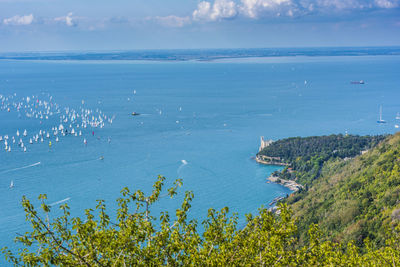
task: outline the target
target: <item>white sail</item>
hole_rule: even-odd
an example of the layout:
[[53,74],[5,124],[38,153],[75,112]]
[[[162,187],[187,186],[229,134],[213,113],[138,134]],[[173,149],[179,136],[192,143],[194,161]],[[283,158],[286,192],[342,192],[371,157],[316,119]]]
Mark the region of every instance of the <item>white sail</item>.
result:
[[379,120],[378,119],[377,123],[386,123],[386,121],[382,119],[382,105],[380,105]]

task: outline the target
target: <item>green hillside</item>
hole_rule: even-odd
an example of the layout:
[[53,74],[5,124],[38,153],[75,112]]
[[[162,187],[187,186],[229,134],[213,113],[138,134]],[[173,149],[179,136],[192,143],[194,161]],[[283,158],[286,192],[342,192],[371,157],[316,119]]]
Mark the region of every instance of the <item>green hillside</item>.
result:
[[308,186],[312,181],[320,176],[322,168],[325,162],[334,159],[345,159],[352,158],[372,148],[387,137],[382,135],[376,136],[340,135],[301,137],[294,137],[278,140],[272,143],[257,154],[258,157],[267,161],[270,157],[276,163],[284,163],[290,166],[279,173],[273,173],[283,179],[292,179],[304,185]]
[[363,246],[366,237],[379,247],[383,245],[386,239],[385,230],[390,229],[398,223],[400,218],[400,133],[393,136],[388,137],[380,144],[366,153],[351,160],[345,160],[338,158],[331,158],[327,163],[323,164],[319,178],[314,180],[307,190],[291,195],[286,202],[291,206],[298,221],[299,232],[301,243],[307,240],[307,231],[312,223],[317,223],[327,239],[343,242],[354,240],[358,246]]

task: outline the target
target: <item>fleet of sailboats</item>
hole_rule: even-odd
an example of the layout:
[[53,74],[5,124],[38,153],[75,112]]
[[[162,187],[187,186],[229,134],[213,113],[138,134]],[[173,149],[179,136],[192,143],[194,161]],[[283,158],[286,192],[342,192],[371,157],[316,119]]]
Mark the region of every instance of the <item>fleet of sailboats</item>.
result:
[[4,145],[5,152],[20,151],[27,152],[34,143],[44,143],[46,139],[49,143],[49,147],[56,143],[61,142],[62,137],[69,136],[85,136],[84,128],[103,128],[107,123],[112,124],[116,116],[107,116],[104,112],[99,109],[90,109],[85,106],[82,99],[82,105],[77,109],[72,108],[67,106],[63,107],[55,102],[50,94],[36,95],[28,96],[20,98],[15,94],[7,96],[0,94],[0,111],[17,112],[21,118],[22,115],[32,120],[40,120],[40,125],[45,120],[53,119],[53,123],[59,120],[59,126],[54,126],[49,129],[40,129],[34,130],[20,129],[16,129],[15,134],[10,136],[6,135],[0,135],[0,145]]

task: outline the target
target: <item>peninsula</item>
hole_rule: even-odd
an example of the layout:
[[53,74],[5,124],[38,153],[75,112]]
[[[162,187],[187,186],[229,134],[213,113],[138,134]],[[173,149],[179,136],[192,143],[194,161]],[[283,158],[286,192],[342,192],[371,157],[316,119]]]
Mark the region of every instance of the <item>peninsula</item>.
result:
[[374,147],[386,137],[382,135],[374,136],[366,136],[334,134],[327,136],[293,137],[274,141],[270,140],[266,140],[262,136],[260,147],[255,159],[260,164],[284,166],[283,170],[274,172],[271,176],[267,178],[269,182],[278,183],[296,192],[307,187],[316,179],[321,175],[321,171],[323,166],[326,162],[338,159],[347,160],[355,157]]

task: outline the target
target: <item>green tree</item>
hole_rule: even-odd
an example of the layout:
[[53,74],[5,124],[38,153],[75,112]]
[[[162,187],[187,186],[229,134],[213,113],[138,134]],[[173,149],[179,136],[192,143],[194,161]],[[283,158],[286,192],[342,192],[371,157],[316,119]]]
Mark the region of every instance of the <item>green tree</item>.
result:
[[289,208],[284,204],[280,204],[278,215],[272,213],[264,208],[260,208],[257,216],[247,215],[247,225],[239,229],[236,215],[229,215],[228,207],[217,211],[210,208],[207,218],[202,222],[204,229],[201,234],[197,228],[197,221],[187,219],[193,196],[193,192],[186,192],[181,205],[176,211],[174,219],[165,211],[157,218],[151,214],[151,206],[163,196],[173,197],[182,183],[179,179],[162,195],[165,177],[159,176],[153,187],[152,193],[147,196],[139,190],[132,193],[126,188],[122,190],[122,197],[117,200],[118,208],[115,223],[107,213],[104,201],[98,200],[95,210],[86,210],[84,219],[77,217],[71,218],[68,205],[64,204],[59,207],[64,214],[50,221],[51,207],[46,204],[46,195],[40,195],[41,207],[38,211],[24,196],[22,204],[33,230],[15,238],[23,246],[16,254],[6,247],[2,249],[7,260],[17,266],[164,266],[319,266],[349,266],[372,265],[395,266],[400,264],[400,246],[399,227],[393,229],[391,236],[383,247],[375,249],[371,244],[367,244],[367,252],[363,254],[352,242],[344,245],[325,241],[317,225],[311,225],[309,232],[309,244],[299,246],[296,223]]

